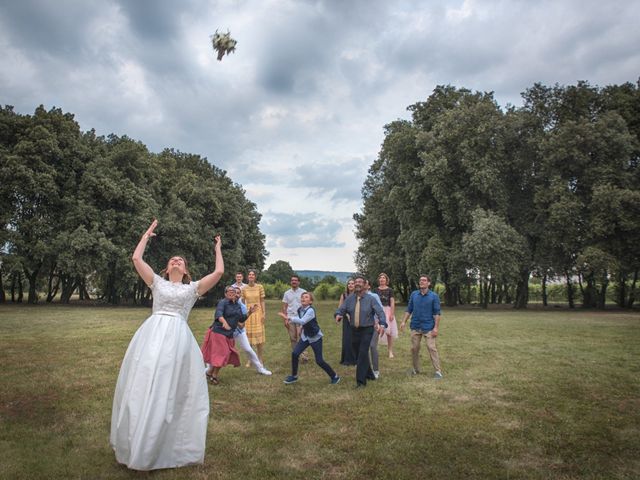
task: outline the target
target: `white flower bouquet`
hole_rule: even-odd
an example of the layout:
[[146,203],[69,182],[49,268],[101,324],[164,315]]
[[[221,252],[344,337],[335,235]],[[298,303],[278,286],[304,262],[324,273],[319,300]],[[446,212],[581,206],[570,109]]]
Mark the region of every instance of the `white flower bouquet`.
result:
[[211,36],[211,40],[213,49],[217,52],[217,60],[221,61],[224,55],[235,51],[237,41],[231,38],[229,30],[227,33],[221,34],[216,30],[215,34]]

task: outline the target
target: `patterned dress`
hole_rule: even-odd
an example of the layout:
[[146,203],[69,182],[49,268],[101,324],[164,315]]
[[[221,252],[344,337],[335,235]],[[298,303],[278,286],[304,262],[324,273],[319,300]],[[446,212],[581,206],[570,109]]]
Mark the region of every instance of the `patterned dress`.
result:
[[247,336],[251,345],[257,345],[265,343],[266,338],[264,325],[261,320],[264,313],[261,308],[261,300],[264,300],[265,296],[265,292],[263,286],[260,284],[254,284],[253,286],[247,285],[242,291],[242,298],[247,308],[250,309],[252,305],[257,305],[258,307],[247,319],[245,326]]

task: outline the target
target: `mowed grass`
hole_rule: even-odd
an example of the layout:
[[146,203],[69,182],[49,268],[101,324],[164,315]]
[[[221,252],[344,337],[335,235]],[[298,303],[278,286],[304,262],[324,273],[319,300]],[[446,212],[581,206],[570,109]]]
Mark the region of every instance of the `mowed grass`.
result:
[[[282,381],[290,369],[290,345],[281,321],[274,313],[281,303],[269,301],[268,305],[266,363],[275,375],[264,377],[245,367],[222,369],[221,385],[210,388],[210,412],[205,465],[150,473],[156,479],[254,479],[384,478],[395,479],[434,478],[595,479],[640,478],[640,312],[536,311],[448,309],[443,312],[439,346],[445,377],[441,382],[434,380],[425,347],[422,352],[423,374],[413,377],[407,374],[411,365],[408,333],[397,339],[395,360],[386,359],[386,347],[381,347],[381,379],[355,391],[354,367],[339,366],[341,331],[331,318],[335,302],[318,302],[319,319],[325,335],[325,357],[344,379],[339,385],[330,386],[326,374],[313,363],[301,365],[299,383],[287,386]],[[8,479],[64,478],[89,479],[123,479],[147,476],[118,465],[108,443],[112,397],[120,364],[132,334],[150,313],[146,308],[131,308],[0,305],[0,477]],[[212,309],[195,309],[189,322],[199,344],[211,320]]]

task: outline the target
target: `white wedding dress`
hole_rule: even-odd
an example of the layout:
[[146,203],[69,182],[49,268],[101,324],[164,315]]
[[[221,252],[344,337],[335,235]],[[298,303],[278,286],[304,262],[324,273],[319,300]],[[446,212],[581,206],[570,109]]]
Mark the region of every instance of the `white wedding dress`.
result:
[[153,313],[140,327],[134,335],[125,354],[118,378],[113,402],[110,441],[118,462],[136,470],[147,470],[176,467],[203,463],[209,410],[208,390],[201,351],[187,323],[188,315],[198,296],[197,290],[198,282],[187,284],[169,282],[154,274],[153,286]]

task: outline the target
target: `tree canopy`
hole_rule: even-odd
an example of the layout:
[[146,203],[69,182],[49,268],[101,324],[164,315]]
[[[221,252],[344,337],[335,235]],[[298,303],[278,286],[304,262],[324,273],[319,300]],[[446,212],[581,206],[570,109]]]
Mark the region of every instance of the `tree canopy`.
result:
[[187,259],[191,273],[196,279],[214,268],[213,238],[219,232],[222,236],[226,271],[231,272],[251,266],[261,270],[265,260],[264,236],[259,229],[260,215],[241,187],[230,179],[225,172],[198,155],[167,149],[159,153],[151,153],[143,143],[124,136],[98,137],[94,131],[82,132],[73,115],[56,108],[38,107],[33,115],[19,115],[9,105],[0,110],[0,269],[0,276],[13,294],[21,294],[23,280],[28,284],[28,302],[37,302],[39,292],[45,292],[49,302],[57,295],[67,303],[75,291],[81,298],[96,297],[115,304],[125,301],[140,302],[151,294],[131,266],[130,257],[141,235],[154,217],[159,221],[158,233],[147,249],[145,260],[158,272],[172,255],[181,254]]
[[618,305],[626,307],[633,305],[640,262],[640,83],[598,88],[581,81],[576,85],[547,87],[538,83],[523,93],[523,107],[500,108],[491,93],[438,85],[427,100],[411,105],[412,121],[394,121],[385,127],[385,140],[362,188],[363,209],[355,215],[356,233],[360,243],[356,256],[357,268],[373,277],[384,270],[404,298],[420,273],[427,273],[444,285],[445,304],[452,306],[465,302],[463,290],[471,284],[480,286],[480,302],[483,306],[501,299],[522,308],[528,304],[528,282],[532,274],[546,279],[563,277],[567,283],[568,301],[572,307],[576,279],[584,306],[602,308],[609,279],[615,279]]

